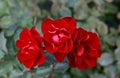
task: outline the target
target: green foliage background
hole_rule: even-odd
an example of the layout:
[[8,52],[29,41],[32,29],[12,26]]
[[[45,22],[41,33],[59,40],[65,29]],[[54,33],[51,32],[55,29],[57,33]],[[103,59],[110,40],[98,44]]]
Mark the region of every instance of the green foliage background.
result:
[[[120,0],[0,0],[0,78],[49,78],[48,76],[52,74],[52,78],[120,78]],[[101,46],[102,56],[98,60],[97,66],[95,68],[83,70],[79,70],[74,68],[69,68],[68,64],[66,63],[66,59],[63,63],[59,63],[54,60],[52,55],[48,54],[46,54],[48,61],[44,64],[43,65],[30,70],[25,68],[23,65],[18,62],[16,58],[16,54],[18,50],[15,45],[16,38],[17,40],[19,35],[19,34],[23,28],[27,27],[31,28],[34,23],[36,18],[36,26],[37,30],[41,33],[40,26],[42,20],[48,17],[50,17],[54,19],[57,19],[65,16],[71,16],[75,18],[77,22],[77,26],[85,29],[89,31],[92,31],[97,32],[100,38],[101,42]],[[55,66],[54,67],[54,71],[52,70],[52,66],[50,62],[54,62]]]

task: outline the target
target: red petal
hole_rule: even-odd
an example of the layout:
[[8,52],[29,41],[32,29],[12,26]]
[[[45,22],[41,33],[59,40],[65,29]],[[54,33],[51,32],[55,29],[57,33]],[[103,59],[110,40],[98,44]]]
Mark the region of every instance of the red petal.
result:
[[75,41],[78,36],[78,29],[74,30],[74,31],[71,38],[72,38],[73,42]]
[[71,29],[69,25],[66,21],[62,19],[57,19],[59,20],[55,20],[54,23],[55,27],[58,28],[64,28],[69,30],[70,29]]
[[73,43],[72,39],[69,39],[67,43],[68,45],[68,51],[71,51],[73,48]]
[[77,51],[77,55],[80,56],[84,53],[84,47],[82,46],[81,45]]
[[85,56],[83,55],[81,56],[76,56],[76,64],[77,68],[81,69],[85,69],[89,67],[88,66],[85,62],[84,59]]
[[28,52],[28,54],[25,53],[25,51],[19,50],[19,51],[17,55],[19,61],[22,62],[23,62],[32,58],[36,57],[38,54],[39,53],[34,51]]
[[101,50],[98,50],[98,57],[101,57],[101,52],[102,54]]
[[88,56],[93,57],[100,57],[101,55],[101,51],[99,50],[88,50],[87,54],[88,52]]
[[89,67],[84,61],[79,65],[77,65],[77,68],[81,70],[87,69]]
[[28,45],[28,42],[26,41],[21,40],[17,40],[16,42],[16,46],[21,49],[22,48],[27,45]]
[[87,41],[89,38],[89,33],[85,30],[81,28],[79,28],[78,31],[78,36],[79,40],[83,41]]
[[97,60],[96,58],[91,57],[87,57],[86,56],[85,61],[88,65],[88,66],[92,67],[96,66]]
[[31,30],[30,31],[33,36],[40,36],[38,32],[37,31],[34,26],[33,26]]
[[76,57],[75,61],[76,65],[81,65],[82,64],[84,60],[84,56],[82,55],[83,56],[79,56],[75,54],[75,59]]
[[17,57],[20,63],[21,63],[34,57],[35,56],[29,57],[31,56],[27,56],[23,54],[22,53],[20,49],[17,55]]
[[35,66],[43,64],[45,61],[46,60],[44,55],[42,54],[43,53],[39,54],[38,58],[36,58],[34,65]]
[[49,43],[48,41],[44,40],[45,48],[47,52],[52,52],[52,53],[56,52],[58,48],[56,47],[55,46],[52,42]]
[[76,67],[75,57],[74,56],[73,52],[69,52],[68,55],[68,59],[70,67]]
[[90,47],[90,48],[94,50],[95,49],[99,49],[100,47],[100,41],[97,35],[94,33],[89,32],[90,37],[88,41],[89,42],[87,42]]
[[[64,43],[65,42],[70,38],[69,36],[62,34],[59,34],[60,40],[60,42]],[[62,37],[60,36],[62,35]]]
[[39,45],[39,48],[42,49],[42,38],[36,30],[35,27],[32,27],[31,32],[32,35],[36,41],[34,42],[38,42],[35,44]]
[[54,34],[55,35],[56,34],[45,33],[47,34],[44,34],[43,38],[50,42],[53,42],[52,38]]
[[35,58],[30,58],[32,59],[27,60],[24,62],[22,63],[24,64],[26,68],[32,68],[34,66]]
[[74,18],[70,17],[66,17],[62,18],[64,20],[68,23],[70,28],[74,30],[76,27],[76,22]]
[[60,45],[58,50],[60,53],[64,53],[68,52],[68,47],[67,43],[62,44],[61,47]]
[[58,62],[62,62],[64,59],[66,55],[66,53],[63,53],[58,52],[54,53],[54,55],[56,59]]
[[20,34],[20,40],[22,40],[29,41],[31,38],[31,34],[28,28],[25,28],[25,30],[24,28]]
[[54,29],[52,26],[54,21],[51,19],[47,18],[47,19],[43,21],[41,26],[43,34],[44,33],[45,33],[49,31],[53,31]]
[[59,47],[58,51],[62,53],[66,53],[72,50],[73,46],[73,43],[71,39],[70,38],[67,42],[60,46]]

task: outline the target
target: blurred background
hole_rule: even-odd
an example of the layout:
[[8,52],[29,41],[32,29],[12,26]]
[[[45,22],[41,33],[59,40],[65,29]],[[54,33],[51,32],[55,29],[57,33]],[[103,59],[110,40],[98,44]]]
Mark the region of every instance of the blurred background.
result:
[[[0,78],[120,78],[120,0],[0,0]],[[36,20],[36,26],[37,30],[41,33],[40,28],[41,23],[45,18],[49,17],[55,19],[66,16],[71,16],[75,18],[78,27],[81,27],[89,31],[92,31],[97,32],[100,38],[101,42],[101,46],[102,56],[98,60],[97,66],[95,68],[91,68],[84,70],[79,70],[75,68],[69,68],[68,63],[65,61],[62,63],[53,62],[56,61],[50,57],[54,57],[50,54],[46,55],[48,60],[45,64],[30,70],[26,69],[23,65],[18,62],[16,58],[16,54],[18,50],[15,45],[16,38],[17,40],[22,29],[27,27],[31,28]],[[54,71],[53,72],[52,68],[50,61],[55,63]]]

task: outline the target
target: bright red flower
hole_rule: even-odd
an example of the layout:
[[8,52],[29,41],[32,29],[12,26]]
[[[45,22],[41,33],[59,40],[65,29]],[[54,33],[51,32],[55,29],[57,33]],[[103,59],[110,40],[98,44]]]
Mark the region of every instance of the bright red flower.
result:
[[86,31],[81,28],[78,29],[77,28],[73,34],[72,38],[74,42],[73,48],[72,51],[71,50],[68,54],[68,58],[69,64],[71,67],[76,67],[80,69],[85,69],[89,67],[94,67],[96,64],[97,58],[101,56],[100,47],[100,42],[98,37],[95,33],[89,32]]
[[71,17],[66,17],[59,19],[55,20],[49,19],[49,18],[43,21],[42,24],[42,29],[44,41],[45,47],[47,52],[52,52],[54,55],[57,61],[62,62],[67,52],[69,52],[73,47],[73,42],[71,38],[71,34],[73,33],[76,28],[76,24],[75,20]]
[[34,27],[30,30],[27,28],[23,30],[22,31],[20,34],[20,39],[16,41],[16,44],[19,49],[17,56],[18,59],[20,63],[24,63],[23,64],[26,66],[24,67],[31,68],[35,66],[40,65],[45,62],[45,58],[43,54],[42,43],[42,38],[41,37],[35,29],[35,27]]

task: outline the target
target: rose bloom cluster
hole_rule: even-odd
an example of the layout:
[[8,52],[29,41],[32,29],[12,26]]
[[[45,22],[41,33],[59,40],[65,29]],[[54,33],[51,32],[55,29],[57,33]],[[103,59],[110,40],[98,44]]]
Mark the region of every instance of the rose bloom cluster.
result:
[[32,68],[35,66],[37,66],[43,64],[46,60],[46,58],[44,54],[44,51],[53,54],[55,59],[59,62],[63,62],[64,58],[67,57],[70,67],[74,67],[79,69],[83,69],[90,68],[96,66],[97,58],[101,56],[100,45],[100,41],[96,33],[90,32],[87,31],[81,28],[78,28],[77,29],[75,20],[71,17],[65,17],[55,20],[48,18],[43,21],[41,25],[43,36],[40,35],[37,31],[34,26],[30,29],[26,28],[22,30],[19,37],[21,37],[16,41],[16,45],[19,49],[18,54],[17,52],[17,57],[20,63],[23,63],[26,68]]

